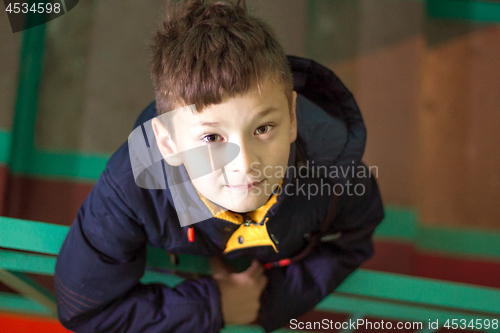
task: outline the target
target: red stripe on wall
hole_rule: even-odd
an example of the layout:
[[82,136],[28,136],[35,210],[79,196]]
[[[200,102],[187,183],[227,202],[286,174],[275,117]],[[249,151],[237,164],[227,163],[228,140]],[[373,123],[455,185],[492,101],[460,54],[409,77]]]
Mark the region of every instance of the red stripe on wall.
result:
[[0,165],[0,216],[5,216],[7,212],[6,209],[6,205],[5,205],[7,198],[7,183],[9,174],[8,169],[5,165]]
[[23,219],[39,221],[67,225],[71,225],[76,216],[78,210],[93,186],[93,183],[74,182],[63,180],[51,180],[14,176],[11,175],[9,179],[9,194],[4,202],[6,206],[6,216]]
[[72,331],[67,330],[61,325],[57,319],[15,314],[4,313],[0,313],[0,325],[2,333],[25,333],[29,332],[44,333],[68,333]]
[[450,281],[473,284],[497,288],[500,288],[500,262],[488,261],[481,258],[454,258],[443,255],[435,254],[425,254],[421,253],[416,256],[416,270],[415,275],[418,276]]
[[375,240],[374,244],[375,252],[374,256],[360,267],[364,268],[387,272],[404,274],[448,281],[472,284],[497,288],[500,288],[500,261],[489,260],[482,258],[453,257],[437,253],[419,253],[411,243],[404,243],[396,241],[380,240]]
[[374,241],[374,249],[375,253],[373,257],[366,262],[361,267],[363,268],[395,273],[411,275],[415,273],[415,257],[416,255],[413,244],[395,241],[379,240]]

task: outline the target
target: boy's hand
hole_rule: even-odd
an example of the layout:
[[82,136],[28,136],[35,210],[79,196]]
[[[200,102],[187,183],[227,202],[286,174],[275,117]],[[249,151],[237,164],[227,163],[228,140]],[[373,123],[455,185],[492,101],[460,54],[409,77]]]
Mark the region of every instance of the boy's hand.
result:
[[210,262],[213,274],[213,279],[217,282],[221,295],[221,300],[222,312],[225,324],[248,324],[254,322],[257,318],[258,312],[260,308],[260,296],[267,283],[267,278],[264,274],[264,268],[258,261],[254,260],[248,269],[240,273],[235,273],[220,257],[211,257]]

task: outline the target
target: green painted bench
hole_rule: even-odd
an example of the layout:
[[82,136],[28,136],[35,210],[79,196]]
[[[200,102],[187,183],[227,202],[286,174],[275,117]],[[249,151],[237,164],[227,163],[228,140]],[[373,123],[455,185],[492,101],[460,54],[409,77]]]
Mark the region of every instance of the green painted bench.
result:
[[[325,298],[315,309],[322,311],[341,313],[348,313],[353,321],[366,317],[400,321],[422,322],[423,326],[415,331],[422,332],[433,332],[438,330],[429,327],[428,323],[438,321],[441,328],[447,321],[451,327],[453,318],[459,326],[464,319],[467,324],[474,323],[475,327],[474,331],[493,332],[500,332],[500,327],[494,328],[491,323],[500,321],[500,289],[475,286],[380,272],[363,269],[358,269],[341,284],[334,293]],[[57,311],[54,295],[24,273],[53,275],[56,261],[56,257],[69,228],[65,226],[10,218],[0,217],[0,281],[20,294],[0,293],[0,311],[21,312],[56,317]],[[148,251],[148,267],[141,281],[144,283],[161,282],[173,287],[184,279],[175,275],[162,273],[153,270],[171,270],[189,273],[210,274],[210,268],[205,258],[187,255],[180,255],[178,265],[171,264],[169,255],[165,252],[151,247]],[[261,328],[254,326],[228,326],[223,332],[262,332]],[[478,328],[479,318],[484,323],[490,320],[490,329]],[[293,330],[281,329],[275,332],[288,332]],[[346,327],[342,332],[352,331]]]

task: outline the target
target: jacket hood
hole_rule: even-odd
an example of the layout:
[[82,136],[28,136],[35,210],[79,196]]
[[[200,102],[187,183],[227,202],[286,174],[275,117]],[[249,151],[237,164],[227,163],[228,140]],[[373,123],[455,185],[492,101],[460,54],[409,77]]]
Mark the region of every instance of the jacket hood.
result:
[[306,159],[315,165],[329,167],[333,166],[342,167],[348,167],[359,163],[363,155],[366,142],[366,129],[359,109],[351,93],[334,73],[325,67],[311,60],[290,56],[288,58],[293,73],[294,87],[299,96],[297,100],[297,119],[299,138],[298,144],[302,146]]

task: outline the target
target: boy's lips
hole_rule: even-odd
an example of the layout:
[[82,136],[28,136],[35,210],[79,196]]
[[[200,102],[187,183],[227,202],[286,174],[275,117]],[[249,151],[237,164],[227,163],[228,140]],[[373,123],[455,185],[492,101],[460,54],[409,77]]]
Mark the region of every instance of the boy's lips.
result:
[[259,186],[265,179],[262,179],[264,180],[250,182],[246,184],[242,185],[226,185],[224,186],[231,190],[236,192],[240,192],[249,191]]

